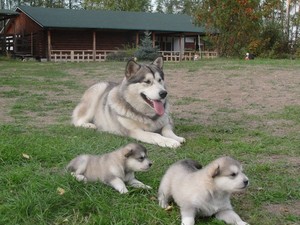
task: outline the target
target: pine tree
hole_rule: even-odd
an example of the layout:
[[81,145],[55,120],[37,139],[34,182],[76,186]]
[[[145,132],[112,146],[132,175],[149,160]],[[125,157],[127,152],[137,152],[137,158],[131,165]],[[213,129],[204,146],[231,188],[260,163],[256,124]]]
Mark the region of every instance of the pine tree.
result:
[[151,32],[147,31],[143,33],[145,34],[144,38],[141,41],[141,43],[136,52],[135,53],[135,57],[139,58],[137,59],[140,60],[153,60],[157,57],[159,56],[158,49],[157,47],[153,47],[151,37]]

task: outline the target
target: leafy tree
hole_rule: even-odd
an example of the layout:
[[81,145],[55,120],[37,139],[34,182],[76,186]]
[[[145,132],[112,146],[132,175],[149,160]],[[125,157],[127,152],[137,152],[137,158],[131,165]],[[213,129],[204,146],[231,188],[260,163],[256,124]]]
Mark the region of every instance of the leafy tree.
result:
[[186,14],[191,15],[195,6],[201,2],[201,0],[156,0],[156,10],[157,12],[173,14],[182,13]]
[[[210,33],[211,40],[215,45],[220,54],[224,56],[239,56],[244,55],[247,50],[248,46],[252,41],[256,40],[259,35],[261,20],[259,8],[260,4],[260,0],[230,0],[226,1],[216,0],[202,0],[201,4],[199,4],[194,14],[196,21],[199,25],[204,25]],[[220,32],[217,36],[212,34],[216,31]]]
[[153,60],[157,57],[159,56],[158,49],[157,47],[153,47],[152,41],[151,38],[151,32],[146,31],[145,33],[144,31],[144,37],[141,41],[141,43],[136,52],[135,51],[135,55],[138,59],[139,60]]
[[150,12],[152,9],[151,4],[151,0],[84,0],[82,4],[84,9],[100,9],[118,11],[139,11]]

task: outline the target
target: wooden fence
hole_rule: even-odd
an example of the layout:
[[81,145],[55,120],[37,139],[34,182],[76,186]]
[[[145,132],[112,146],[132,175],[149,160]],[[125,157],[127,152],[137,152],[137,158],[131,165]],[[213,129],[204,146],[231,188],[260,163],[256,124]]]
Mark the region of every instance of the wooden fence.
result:
[[[108,55],[114,53],[120,52],[120,50],[96,50],[95,52],[92,50],[51,50],[50,60],[56,62],[90,62],[94,61],[98,62],[105,61]],[[205,58],[214,58],[218,57],[217,52],[205,51],[198,52],[192,51],[186,51],[182,53],[178,51],[159,51],[163,57],[165,61],[177,62],[178,61],[188,61],[197,60]]]
[[182,53],[179,51],[160,51],[160,52],[164,58],[165,61],[190,61],[204,59],[208,59],[216,58],[218,57],[218,53],[214,51],[203,51],[199,52],[191,51],[185,51]]
[[118,51],[112,50],[96,50],[95,52],[92,50],[52,50],[51,53],[50,60],[56,62],[90,62],[94,61],[98,62],[105,61],[107,56],[111,53],[114,53]]

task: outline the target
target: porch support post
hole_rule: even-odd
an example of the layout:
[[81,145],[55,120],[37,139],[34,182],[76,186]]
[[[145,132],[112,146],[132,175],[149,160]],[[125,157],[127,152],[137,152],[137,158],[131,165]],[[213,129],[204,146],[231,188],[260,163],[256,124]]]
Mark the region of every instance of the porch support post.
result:
[[198,36],[198,41],[199,55],[200,59],[202,59],[202,55],[201,50],[202,52],[201,47],[201,41],[199,33]]
[[155,45],[155,32],[152,32],[152,46],[154,49]]
[[93,31],[93,60],[95,63],[96,59],[96,33],[97,32]]
[[180,39],[179,44],[180,52],[179,57],[180,55],[180,61],[181,61],[184,54],[184,35],[180,35]]
[[136,36],[136,47],[138,47],[139,43],[139,33],[137,31]]
[[48,47],[48,61],[51,61],[51,33],[49,29],[47,33]]

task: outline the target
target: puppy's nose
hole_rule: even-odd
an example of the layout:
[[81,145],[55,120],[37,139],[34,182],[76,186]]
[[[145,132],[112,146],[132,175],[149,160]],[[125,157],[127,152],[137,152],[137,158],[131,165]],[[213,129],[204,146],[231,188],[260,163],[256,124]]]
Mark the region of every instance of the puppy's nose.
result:
[[159,94],[159,95],[163,100],[167,95],[168,94],[167,91],[160,91]]
[[248,186],[249,182],[248,180],[244,180],[244,185],[247,186]]
[[149,164],[149,167],[151,167],[153,163],[151,161]]

